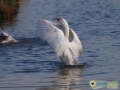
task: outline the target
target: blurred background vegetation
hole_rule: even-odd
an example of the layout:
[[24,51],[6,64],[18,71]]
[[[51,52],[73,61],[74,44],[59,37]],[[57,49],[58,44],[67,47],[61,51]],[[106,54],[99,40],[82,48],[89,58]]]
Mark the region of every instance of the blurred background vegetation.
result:
[[10,19],[12,15],[14,15],[18,12],[19,4],[19,0],[0,0],[0,19],[1,21],[6,19]]

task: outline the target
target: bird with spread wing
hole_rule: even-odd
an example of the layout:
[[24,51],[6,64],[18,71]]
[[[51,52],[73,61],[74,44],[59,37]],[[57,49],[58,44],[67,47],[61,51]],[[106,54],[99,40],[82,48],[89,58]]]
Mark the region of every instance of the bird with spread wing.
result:
[[76,33],[70,28],[69,27],[69,26],[66,20],[62,18],[56,18],[56,19],[59,23],[54,22],[43,19],[38,20],[37,25],[37,29],[38,29],[40,33],[39,33],[41,38],[45,41],[53,48],[57,55],[65,64],[66,65],[77,65],[78,63],[78,58],[79,56],[82,52],[82,46],[81,42],[78,37]]

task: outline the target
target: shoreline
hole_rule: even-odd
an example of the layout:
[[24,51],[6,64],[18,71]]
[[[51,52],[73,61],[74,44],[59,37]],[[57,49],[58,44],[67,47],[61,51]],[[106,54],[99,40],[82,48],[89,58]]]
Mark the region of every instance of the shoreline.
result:
[[19,0],[0,0],[0,21],[7,20],[8,20],[14,15],[18,13],[19,5]]

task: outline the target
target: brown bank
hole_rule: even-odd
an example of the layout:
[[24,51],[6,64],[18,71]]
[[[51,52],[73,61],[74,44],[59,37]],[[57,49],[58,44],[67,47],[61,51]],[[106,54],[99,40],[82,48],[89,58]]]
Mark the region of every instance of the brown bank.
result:
[[18,11],[19,5],[19,0],[0,0],[0,21],[8,19],[8,21],[11,17],[11,16],[15,15]]

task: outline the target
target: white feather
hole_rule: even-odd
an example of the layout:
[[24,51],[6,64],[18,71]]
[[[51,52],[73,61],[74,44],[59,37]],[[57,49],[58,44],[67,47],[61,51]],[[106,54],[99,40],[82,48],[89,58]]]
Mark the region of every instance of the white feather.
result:
[[46,20],[40,19],[37,24],[37,29],[38,29],[40,33],[40,37],[44,40],[48,42],[48,43],[54,50],[57,54],[58,57],[61,56],[62,53],[65,49],[66,44],[65,41],[63,32],[58,28],[53,25],[53,24]]

